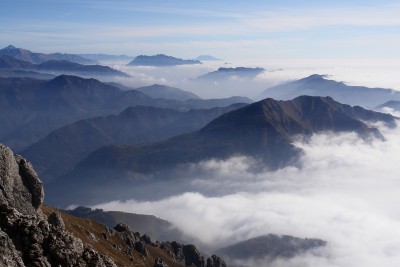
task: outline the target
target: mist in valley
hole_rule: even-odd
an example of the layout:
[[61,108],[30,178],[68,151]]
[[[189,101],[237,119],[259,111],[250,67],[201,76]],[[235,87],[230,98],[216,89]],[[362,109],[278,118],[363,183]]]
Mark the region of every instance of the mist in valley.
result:
[[[348,85],[388,88],[400,91],[400,83],[397,76],[398,63],[391,60],[353,60],[327,59],[325,60],[284,60],[258,61],[254,60],[242,61],[206,61],[200,65],[186,65],[167,67],[127,66],[127,62],[106,61],[101,63],[130,75],[130,78],[116,77],[108,77],[106,80],[120,83],[130,88],[134,88],[156,84],[167,85],[189,91],[203,98],[222,98],[234,96],[245,96],[255,100],[260,100],[262,92],[271,87],[291,81],[297,80],[315,74],[327,75],[329,79],[344,82]],[[232,75],[222,79],[200,80],[200,76],[217,70],[221,68],[228,68],[242,67],[253,68],[260,67],[266,70],[254,77],[247,78]]]
[[[269,233],[291,235],[304,238],[317,238],[327,241],[326,246],[290,259],[272,261],[271,266],[322,266],[326,267],[347,266],[398,266],[400,262],[398,252],[400,248],[400,211],[398,207],[400,181],[397,175],[400,171],[397,156],[400,152],[400,127],[389,129],[382,126],[378,126],[386,139],[363,140],[353,133],[336,134],[330,133],[315,134],[307,140],[298,138],[295,145],[304,151],[296,165],[283,168],[276,171],[260,170],[254,167],[258,164],[254,159],[238,156],[225,161],[215,160],[205,161],[190,166],[191,175],[186,192],[155,201],[132,200],[100,203],[94,207],[106,209],[140,213],[150,213],[170,221],[186,234],[200,240],[203,246],[211,250]],[[257,260],[245,264],[251,266],[261,266],[263,261]],[[155,188],[155,190],[169,190],[165,188]]]

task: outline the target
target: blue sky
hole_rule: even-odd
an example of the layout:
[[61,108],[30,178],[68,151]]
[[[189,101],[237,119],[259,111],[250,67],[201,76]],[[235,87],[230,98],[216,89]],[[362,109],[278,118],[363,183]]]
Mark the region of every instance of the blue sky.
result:
[[396,1],[340,1],[296,1],[292,0],[274,1],[251,0],[247,1],[207,0],[196,1],[182,0],[169,1],[85,0],[2,0],[0,4],[0,48],[11,44],[34,51],[44,52],[97,53],[124,54],[131,55],[164,53],[185,58],[192,58],[202,54],[209,54],[229,60],[254,59],[264,60],[273,59],[324,59],[335,58],[358,59],[400,59],[400,4]]

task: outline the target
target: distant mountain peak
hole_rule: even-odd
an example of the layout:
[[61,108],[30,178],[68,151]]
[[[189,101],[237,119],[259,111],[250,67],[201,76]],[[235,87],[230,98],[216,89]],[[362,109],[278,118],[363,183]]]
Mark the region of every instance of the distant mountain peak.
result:
[[325,79],[330,77],[330,75],[326,74],[313,74],[309,76],[302,79]]
[[202,64],[200,61],[196,60],[187,60],[170,56],[163,54],[158,54],[156,55],[151,56],[145,55],[141,55],[137,56],[134,60],[129,63],[128,65],[133,66],[170,66],[183,65]]
[[153,85],[136,88],[137,91],[140,91],[145,94],[153,98],[160,98],[177,100],[181,101],[185,101],[189,99],[200,99],[200,97],[190,92],[182,90],[178,88],[172,87],[165,85],[157,84],[153,84]]
[[[363,121],[369,121],[373,122],[380,121],[390,126],[394,123],[395,118],[389,115],[366,110],[359,107],[353,107],[336,102],[330,97],[301,96],[292,100],[286,101],[279,101],[269,98],[230,112],[217,118],[198,131],[184,136],[175,137],[162,142],[140,147],[131,147],[122,149],[114,147],[97,151],[80,166],[90,166],[95,161],[97,165],[99,159],[109,158],[102,156],[114,153],[115,158],[121,160],[118,164],[118,168],[124,166],[128,169],[138,172],[148,173],[161,170],[169,164],[169,168],[183,162],[196,162],[211,158],[218,158],[223,159],[237,154],[259,158],[267,165],[273,169],[288,164],[295,159],[297,149],[291,143],[292,137],[300,134],[307,136],[313,133],[328,131],[343,132],[356,132],[359,136],[368,138],[374,136],[383,137],[377,129],[368,127]],[[168,164],[149,164],[144,162],[154,157],[168,161]],[[104,167],[109,163],[103,162]],[[111,167],[112,163],[107,166]]]
[[345,84],[342,82],[336,81],[331,79],[332,76],[327,74],[313,74],[311,75],[306,77],[299,80],[299,81],[306,82],[333,82],[339,84]]
[[217,80],[229,78],[233,76],[235,76],[245,78],[252,78],[265,71],[265,69],[263,68],[257,67],[253,68],[245,67],[221,67],[216,71],[210,72],[206,74],[202,75],[197,78],[202,79],[208,80],[213,79],[219,79]]
[[4,48],[2,49],[18,49],[15,47],[16,46],[10,45]]
[[101,83],[101,82],[95,79],[91,78],[84,78],[77,76],[62,74],[50,80],[48,84],[54,83],[59,84],[71,84],[79,82],[90,81]]
[[370,109],[390,100],[400,100],[400,92],[391,89],[379,88],[372,88],[361,86],[347,85],[346,82],[333,80],[330,75],[313,74],[307,77],[282,84],[267,89],[258,97],[262,99],[269,97],[280,100],[289,100],[301,95],[320,96],[332,96],[335,100],[345,104],[362,106]]
[[6,55],[11,56],[17,59],[22,60],[28,61],[34,64],[39,64],[52,59],[56,60],[60,60],[64,59],[73,62],[81,64],[92,64],[96,62],[79,56],[74,54],[56,53],[49,54],[39,53],[32,52],[28,50],[14,47],[13,45],[10,45],[0,50],[0,55]]
[[18,58],[17,54],[21,54],[18,49],[16,52],[10,50],[0,53],[0,69],[17,70],[23,70],[45,72],[49,72],[54,75],[58,74],[62,74],[77,75],[85,77],[99,77],[108,76],[129,77],[129,75],[120,71],[111,68],[107,66],[97,65],[86,65],[73,62],[64,59],[60,60],[56,59],[51,59],[42,63],[38,64],[31,63],[30,61],[23,60]]
[[30,54],[32,53],[28,50],[23,49],[15,47],[16,46],[10,45],[2,49],[0,49],[0,55],[4,55],[9,56],[20,59],[25,59],[23,58],[19,58],[22,57],[25,55]]
[[396,100],[392,100],[388,101],[382,104],[375,107],[374,109],[377,110],[381,110],[385,108],[389,108],[394,110],[396,111],[400,111],[400,101]]
[[57,90],[57,91],[69,88],[74,89],[74,91],[78,91],[78,89],[82,90],[88,86],[93,86],[93,84],[96,84],[101,85],[101,82],[95,79],[89,78],[84,78],[76,76],[68,75],[63,74],[56,77],[46,83],[44,87],[42,87],[42,90]]

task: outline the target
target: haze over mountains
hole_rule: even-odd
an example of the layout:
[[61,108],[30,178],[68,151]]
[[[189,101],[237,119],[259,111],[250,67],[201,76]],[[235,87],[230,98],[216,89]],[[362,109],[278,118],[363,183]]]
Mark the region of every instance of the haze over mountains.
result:
[[73,54],[55,53],[48,54],[38,53],[32,52],[28,50],[20,48],[17,48],[11,45],[10,45],[0,50],[0,55],[9,56],[20,60],[27,61],[34,64],[39,64],[51,60],[64,60],[80,64],[95,64],[96,62],[92,60]]
[[237,68],[225,68],[221,67],[216,71],[205,74],[197,78],[200,78],[198,79],[213,80],[221,80],[226,79],[245,78],[249,79],[252,78],[265,71],[265,69],[257,67],[258,68],[235,67]]
[[79,54],[79,56],[95,61],[129,61],[133,60],[134,57],[125,55],[119,55],[101,54]]
[[362,86],[349,86],[342,82],[327,79],[324,75],[319,75],[315,74],[305,78],[266,89],[259,98],[271,97],[275,99],[284,100],[288,100],[301,95],[322,96],[330,96],[342,103],[353,105],[359,105],[371,109],[385,102],[392,100],[400,100],[400,92],[394,90],[379,88],[370,88]]
[[43,72],[47,71],[53,74],[71,74],[80,75],[86,77],[101,77],[105,76],[124,77],[129,77],[129,75],[106,66],[96,65],[84,65],[76,63],[71,62],[66,60],[49,60],[39,64],[33,64],[27,61],[18,60],[13,57],[7,56],[0,56],[0,69],[15,70],[21,70]]
[[176,88],[168,86],[156,84],[152,85],[138,88],[135,89],[151,97],[156,98],[172,99],[174,100],[185,101],[191,99],[200,99],[200,97],[190,92],[185,91],[178,88]]
[[[218,159],[224,160],[237,155],[250,156],[260,162],[254,166],[255,170],[264,166],[274,169],[295,163],[301,151],[292,144],[294,136],[301,134],[306,136],[323,131],[346,132],[355,132],[362,138],[384,138],[378,129],[367,126],[364,122],[381,122],[391,127],[395,126],[395,117],[390,115],[341,104],[330,98],[302,96],[290,101],[278,101],[271,99],[267,99],[224,114],[197,131],[150,144],[130,146],[122,145],[110,146],[101,148],[91,154],[77,165],[73,171],[59,178],[52,185],[52,192],[57,192],[58,188],[79,188],[80,192],[76,190],[69,196],[65,195],[57,200],[58,193],[49,196],[49,201],[54,201],[58,204],[68,205],[68,197],[72,201],[96,198],[94,192],[103,191],[102,199],[106,198],[107,189],[115,187],[111,192],[118,192],[120,198],[126,197],[134,191],[135,198],[153,198],[145,188],[154,181],[153,190],[158,182],[164,185],[164,191],[153,192],[153,197],[161,197],[170,194],[165,187],[169,180],[181,179],[182,188],[176,185],[173,189],[173,194],[185,189],[185,177],[190,175],[190,165],[196,163],[207,160]],[[122,185],[132,187],[129,193],[118,185]],[[92,177],[96,177],[96,185],[93,184]]]
[[173,57],[162,54],[157,54],[159,55],[148,56],[146,55],[142,55],[135,57],[136,58],[127,65],[131,66],[171,66],[182,65],[203,64],[198,60],[187,60]]
[[49,81],[42,81],[25,78],[4,78],[0,79],[1,86],[0,97],[3,104],[1,108],[3,113],[1,119],[4,126],[0,131],[1,141],[19,150],[42,138],[53,130],[78,120],[98,116],[118,113],[130,106],[143,105],[184,110],[192,108],[227,106],[236,103],[237,99],[205,100],[198,99],[195,103],[177,101],[160,98],[155,99],[135,90],[122,91],[118,88],[94,79],[86,79],[73,76],[61,75]]
[[140,144],[158,141],[199,129],[215,118],[225,113],[244,106],[246,104],[236,104],[223,108],[201,109],[196,110],[182,111],[172,109],[143,106],[130,107],[117,115],[111,115],[100,117],[91,118],[67,125],[52,132],[44,138],[33,144],[21,153],[32,161],[41,175],[43,181],[47,182],[73,169],[73,167],[92,152],[101,147],[114,144]]
[[[41,138],[51,131],[57,128],[77,120],[103,114],[108,114],[120,111],[129,106],[141,103],[142,104],[153,102],[159,102],[162,107],[162,101],[154,100],[139,92],[135,91],[122,91],[115,87],[104,84],[96,80],[63,75],[55,78],[49,81],[38,81],[27,79],[21,79],[15,78],[10,80],[6,78],[1,80],[2,85],[1,98],[3,103],[2,107],[4,124],[9,126],[2,128],[1,135],[4,142],[16,148],[22,148],[26,145]],[[16,92],[15,87],[15,83],[20,84],[20,90]]]
[[400,111],[400,101],[393,100],[389,100],[391,101],[388,101],[382,104],[377,106],[377,107],[374,108],[377,110],[382,110],[386,108],[388,108],[392,109],[396,111]]
[[[136,57],[141,62],[126,66],[129,57],[104,54],[92,54],[88,56],[110,66],[80,64],[65,60],[53,59],[40,63],[30,62],[51,56],[9,47],[2,50],[12,55],[0,55],[0,140],[31,161],[46,187],[46,202],[64,208],[69,205],[94,205],[93,209],[82,207],[70,212],[83,218],[95,218],[111,227],[119,221],[132,222],[132,227],[161,239],[191,240],[211,254],[219,250],[230,266],[256,266],[288,264],[325,260],[329,253],[341,254],[344,246],[357,256],[357,249],[348,246],[359,243],[359,236],[366,236],[369,241],[376,231],[350,232],[346,236],[344,226],[328,215],[324,218],[325,205],[338,216],[355,225],[361,215],[365,229],[376,229],[370,221],[370,214],[357,204],[363,205],[372,211],[376,205],[385,214],[388,199],[395,204],[391,188],[397,188],[393,175],[396,171],[396,136],[398,119],[386,113],[375,112],[367,109],[398,114],[399,92],[390,89],[350,86],[317,74],[271,87],[266,82],[261,101],[254,102],[251,98],[231,94],[245,84],[250,96],[254,86],[264,86],[265,79],[276,74],[259,67],[222,67],[218,61],[203,64],[164,55]],[[175,243],[155,243],[124,228],[121,233],[121,240],[128,235],[144,244],[150,255],[147,259],[158,260],[154,256],[170,251],[173,259],[165,258],[172,266],[178,266],[193,255],[199,259],[196,266],[205,266],[192,246]],[[113,248],[99,230],[102,226],[62,214],[74,234],[91,241],[102,252],[112,249],[126,256],[125,245],[116,241]],[[229,94],[226,98],[202,98],[203,92],[194,90],[194,84],[201,89]],[[139,259],[142,247],[126,247]],[[377,199],[372,206],[364,201],[371,193]],[[391,178],[380,185],[375,178],[382,175]],[[192,248],[183,258],[179,250]],[[384,249],[384,242],[377,242],[377,250]],[[128,212],[157,215],[151,216],[129,214]],[[221,262],[216,258],[209,257],[211,263]],[[55,208],[43,208],[50,215]],[[353,198],[343,198],[349,190]],[[336,229],[323,228],[325,222]],[[100,80],[83,78],[96,75]],[[154,263],[136,261],[143,266]],[[86,226],[93,235],[83,232]],[[385,194],[380,194],[380,188],[385,188]],[[78,57],[69,53],[71,60]],[[17,59],[24,56],[28,61]],[[116,79],[107,79],[108,74]],[[167,218],[169,223],[158,218]]]

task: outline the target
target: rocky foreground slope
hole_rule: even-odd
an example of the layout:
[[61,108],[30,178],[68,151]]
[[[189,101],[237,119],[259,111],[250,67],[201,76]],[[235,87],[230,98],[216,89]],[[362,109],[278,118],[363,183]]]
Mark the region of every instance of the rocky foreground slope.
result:
[[44,195],[42,183],[29,162],[13,153],[10,149],[0,144],[0,266],[89,266],[155,266],[159,267],[172,266],[194,266],[221,267],[226,265],[220,258],[214,255],[207,259],[192,245],[183,245],[176,242],[153,242],[150,237],[133,232],[127,226],[120,224],[112,229],[89,219],[79,219],[69,215],[61,213],[55,209],[43,205]]

